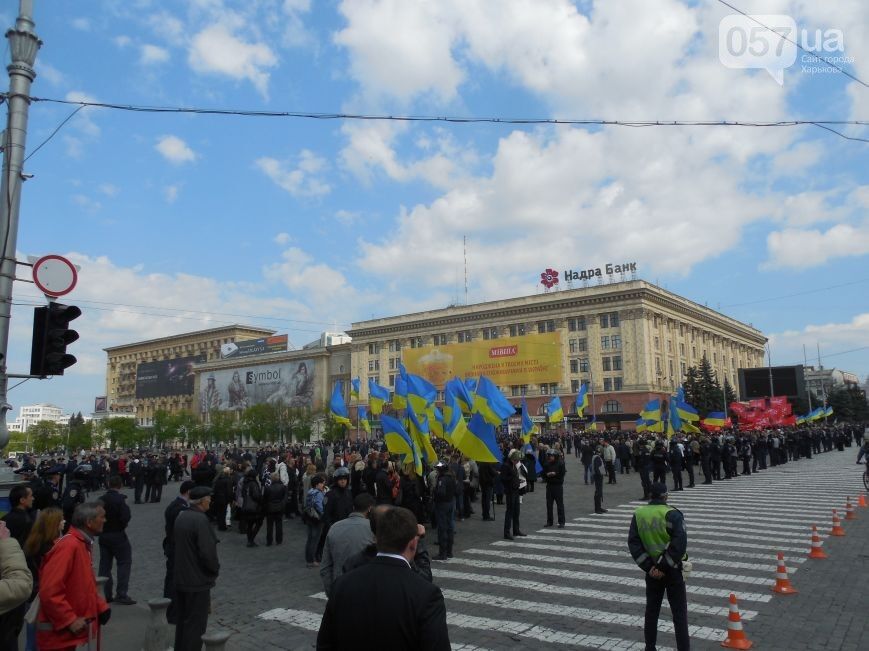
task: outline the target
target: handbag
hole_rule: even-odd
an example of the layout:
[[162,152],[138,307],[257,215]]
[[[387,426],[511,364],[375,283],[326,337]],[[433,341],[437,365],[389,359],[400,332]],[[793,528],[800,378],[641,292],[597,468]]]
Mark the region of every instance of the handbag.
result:
[[33,600],[24,617],[24,622],[28,624],[33,624],[36,622],[38,614],[40,607],[40,598],[38,594]]

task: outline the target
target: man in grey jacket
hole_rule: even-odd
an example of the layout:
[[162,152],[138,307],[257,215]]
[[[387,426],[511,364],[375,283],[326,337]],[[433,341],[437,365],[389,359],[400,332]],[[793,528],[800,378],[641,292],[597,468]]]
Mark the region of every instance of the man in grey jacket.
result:
[[342,574],[344,563],[351,557],[362,551],[369,545],[376,541],[370,527],[369,516],[375,502],[374,498],[367,492],[362,492],[353,499],[354,511],[345,519],[338,521],[330,528],[325,541],[320,570],[320,574],[326,594],[328,595],[335,580]]
[[215,585],[220,567],[217,552],[217,539],[210,525],[206,514],[210,506],[212,490],[204,485],[190,490],[190,507],[177,515],[174,527],[175,549],[174,579],[176,616],[175,651],[200,651],[202,647],[201,637],[205,633],[210,605],[210,590]]

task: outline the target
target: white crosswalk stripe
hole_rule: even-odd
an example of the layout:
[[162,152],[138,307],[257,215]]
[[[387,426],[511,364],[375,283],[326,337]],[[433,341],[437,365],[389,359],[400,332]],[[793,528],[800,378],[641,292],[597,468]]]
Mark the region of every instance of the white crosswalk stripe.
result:
[[[647,502],[635,501],[611,507],[607,514],[586,514],[572,519],[564,529],[544,528],[512,541],[496,540],[469,549],[461,548],[452,560],[433,563],[432,573],[447,602],[448,619],[454,651],[485,651],[472,642],[481,631],[505,635],[504,646],[558,645],[582,648],[641,651],[646,581],[627,549],[628,526],[635,510]],[[808,562],[812,525],[817,525],[822,540],[828,539],[832,508],[844,519],[846,496],[855,503],[859,479],[850,468],[840,468],[845,457],[829,454],[801,467],[773,468],[752,476],[671,493],[668,503],[684,512],[689,538],[689,552],[695,568],[686,582],[691,639],[704,649],[724,639],[727,630],[728,598],[732,591],[738,595],[742,620],[752,622],[768,602],[778,599],[771,590],[775,579],[776,553],[783,552],[791,575]],[[275,608],[258,616],[312,632],[318,629],[322,615],[304,610]],[[674,646],[673,629],[666,600],[659,626],[660,642]],[[488,637],[480,643],[497,648]],[[321,603],[325,593],[310,596]],[[531,516],[523,504],[523,519]]]

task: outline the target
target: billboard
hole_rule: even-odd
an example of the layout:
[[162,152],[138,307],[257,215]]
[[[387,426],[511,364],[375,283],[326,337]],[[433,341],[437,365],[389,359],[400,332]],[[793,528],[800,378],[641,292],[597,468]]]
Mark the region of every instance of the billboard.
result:
[[268,403],[276,404],[280,403],[292,407],[313,407],[315,371],[314,361],[309,360],[256,365],[211,371],[202,374],[200,381],[200,408],[203,415],[213,411],[223,411],[242,410],[253,405]]
[[194,391],[194,379],[193,364],[206,362],[206,354],[201,354],[196,356],[142,363],[137,366],[136,375],[136,399],[184,395],[192,395]]
[[424,348],[406,349],[402,351],[403,362],[408,372],[422,376],[441,388],[446,381],[455,376],[467,378],[485,375],[500,386],[561,382],[562,368],[561,337],[558,332],[525,336],[475,341]]
[[276,335],[269,337],[225,343],[221,347],[221,359],[246,357],[249,356],[275,352],[286,352],[288,343],[288,334]]
[[776,396],[785,396],[793,398],[802,398],[806,397],[806,391],[803,365],[783,366],[760,368],[742,368],[738,370],[740,389],[740,399],[744,401],[757,398],[762,398],[770,396],[770,374],[772,378],[772,386]]
[[95,397],[95,403],[94,412],[103,412],[107,411],[107,396]]

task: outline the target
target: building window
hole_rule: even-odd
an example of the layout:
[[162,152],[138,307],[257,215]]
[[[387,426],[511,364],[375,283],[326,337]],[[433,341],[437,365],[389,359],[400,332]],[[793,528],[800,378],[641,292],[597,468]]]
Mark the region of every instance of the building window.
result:
[[525,323],[519,324],[511,324],[509,327],[509,333],[511,337],[521,336],[525,336]]
[[622,408],[619,402],[615,400],[609,400],[604,403],[603,409],[603,413],[621,413]]
[[457,339],[458,343],[464,343],[472,341],[472,335],[471,331],[461,331],[457,333]]
[[713,352],[713,363],[716,364],[717,364],[717,353],[715,352]]
[[483,339],[485,340],[498,338],[498,327],[489,327],[487,328],[483,328],[482,333]]
[[620,326],[620,321],[618,312],[613,312],[609,314],[610,327],[615,328]]
[[609,326],[609,314],[602,314],[600,315],[599,316],[599,320],[600,328],[608,328]]
[[539,321],[537,324],[538,333],[555,332],[555,320],[546,320],[544,321]]
[[568,329],[571,331],[585,331],[587,328],[586,317],[582,316],[581,317],[569,318],[568,321]]
[[696,347],[694,346],[692,346],[692,359],[696,359]]
[[580,381],[578,380],[571,380],[571,393],[578,393],[578,392],[580,388]]
[[612,382],[611,378],[604,378],[603,383],[603,387],[604,391],[612,391]]
[[589,362],[587,358],[584,358],[579,360],[579,369],[581,373],[588,373],[589,371]]
[[378,371],[379,371],[379,361],[378,359],[368,360],[368,368],[369,372]]
[[685,355],[685,345],[684,343],[680,343],[679,345],[680,351],[680,355],[683,356]]
[[394,358],[390,357],[388,361],[388,369],[391,370],[397,370],[398,368],[398,358]]
[[527,395],[527,385],[515,385],[511,387],[511,395],[514,397],[518,397]]
[[661,361],[660,357],[656,357],[655,360],[655,366],[657,375],[661,376]]
[[401,344],[400,340],[391,340],[388,346],[389,352],[401,352]]
[[570,373],[575,374],[579,372],[579,360],[575,359],[570,359],[569,362]]
[[608,371],[612,370],[611,365],[611,358],[609,357],[603,357],[602,360],[602,370],[604,371]]
[[379,354],[380,350],[379,349],[379,343],[369,343],[368,348],[368,354],[371,355],[375,355]]
[[410,347],[413,348],[417,348],[422,347],[422,338],[420,337],[411,337],[410,340]]
[[570,339],[569,342],[569,353],[574,355],[577,351],[577,343],[576,339]]
[[667,346],[667,351],[668,353],[672,353],[672,341],[668,339],[666,342]]
[[540,387],[540,394],[543,395],[547,395],[548,393],[548,384],[541,384]]
[[578,340],[577,341],[578,352],[587,352],[587,339],[583,338]]
[[671,360],[668,360],[669,376],[672,380],[674,376],[674,366],[672,358]]
[[683,378],[686,374],[687,370],[686,363],[681,361],[680,366],[681,371],[681,375]]
[[612,349],[620,349],[621,347],[621,335],[612,335],[611,338],[611,345]]
[[433,337],[433,345],[438,346],[442,346],[447,344],[447,334],[434,334]]
[[619,391],[623,390],[623,378],[621,377],[614,377],[613,380],[613,387],[615,391]]
[[[389,387],[394,387],[395,385],[395,380],[396,376],[394,374],[390,374],[388,377],[388,381]],[[376,383],[378,379],[377,377],[369,378],[369,379],[373,379]]]
[[655,336],[657,337],[654,337],[654,348],[655,350],[659,350],[660,348],[660,344],[659,337]]
[[622,371],[622,356],[613,356],[612,359],[612,370],[617,371]]
[[610,349],[610,337],[608,336],[601,336],[601,349],[606,350]]

